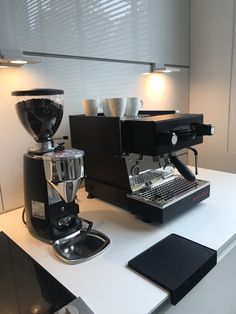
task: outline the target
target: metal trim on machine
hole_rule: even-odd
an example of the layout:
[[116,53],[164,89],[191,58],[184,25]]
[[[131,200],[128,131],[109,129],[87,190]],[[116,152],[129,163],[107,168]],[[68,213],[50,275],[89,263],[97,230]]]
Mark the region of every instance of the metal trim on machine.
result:
[[[173,173],[169,173],[169,174],[164,171],[151,169],[138,175],[139,180],[143,174],[144,181],[139,183],[140,188],[134,190],[134,182],[135,177],[131,177],[130,180],[132,189],[134,192],[130,194],[127,194],[127,197],[135,199],[147,204],[163,209],[177,202],[206,187],[210,185],[209,181],[200,180],[198,179],[192,182],[188,181],[181,176]],[[149,180],[149,173],[151,178]]]

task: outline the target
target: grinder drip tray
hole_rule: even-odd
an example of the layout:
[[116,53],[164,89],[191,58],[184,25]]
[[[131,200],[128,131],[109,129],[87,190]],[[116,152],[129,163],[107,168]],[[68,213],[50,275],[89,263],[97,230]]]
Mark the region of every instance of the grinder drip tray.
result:
[[84,228],[66,237],[54,241],[53,246],[53,250],[57,257],[66,263],[70,264],[74,264],[83,262],[88,260],[96,256],[101,253],[109,246],[110,242],[109,238],[101,232],[91,229],[88,232],[88,228]]

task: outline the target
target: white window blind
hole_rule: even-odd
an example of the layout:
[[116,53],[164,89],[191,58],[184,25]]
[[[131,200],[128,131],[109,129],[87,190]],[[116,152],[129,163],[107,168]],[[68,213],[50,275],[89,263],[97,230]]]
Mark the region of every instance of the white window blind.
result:
[[115,58],[138,59],[148,59],[148,0],[142,0],[138,1],[134,0],[71,0],[66,1],[62,0],[10,0],[13,30],[18,49],[23,50],[86,55]]

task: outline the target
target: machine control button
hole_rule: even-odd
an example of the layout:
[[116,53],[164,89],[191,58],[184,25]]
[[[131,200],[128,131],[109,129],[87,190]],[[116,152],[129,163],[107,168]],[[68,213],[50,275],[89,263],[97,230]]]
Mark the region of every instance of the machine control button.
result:
[[160,144],[169,145],[173,145],[173,146],[177,144],[178,141],[178,137],[175,132],[168,131],[166,132],[162,132],[158,134],[157,139],[157,143]]
[[178,136],[174,133],[172,133],[172,136],[171,141],[172,145],[176,145],[178,140]]

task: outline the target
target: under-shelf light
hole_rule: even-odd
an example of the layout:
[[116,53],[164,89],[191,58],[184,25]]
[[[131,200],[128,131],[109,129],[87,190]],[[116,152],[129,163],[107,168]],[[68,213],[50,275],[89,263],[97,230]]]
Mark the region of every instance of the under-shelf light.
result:
[[13,60],[9,62],[12,64],[16,64],[21,65],[29,63],[25,60]]
[[17,67],[21,66],[25,64],[33,64],[40,63],[42,62],[42,58],[28,56],[24,55],[24,54],[22,51],[10,49],[5,49],[1,48],[0,51],[0,66],[1,68],[10,67]]
[[89,56],[73,55],[60,54],[52,53],[37,52],[31,51],[23,51],[24,55],[33,56],[38,56],[48,58],[54,58],[71,59],[78,60],[95,61],[108,62],[115,63],[132,64],[141,65],[145,65],[149,66],[149,71],[142,74],[158,73],[162,73],[179,72],[181,68],[189,68],[189,66],[181,65],[168,64],[164,64],[146,61],[134,60],[114,59],[110,58],[96,57]]
[[179,72],[181,68],[189,68],[189,66],[182,65],[166,64],[156,63],[147,61],[133,60],[116,59],[90,56],[72,55],[63,54],[49,53],[30,51],[18,51],[14,50],[0,49],[0,66],[20,66],[23,64],[29,64],[38,63],[42,62],[42,57],[49,58],[56,58],[77,60],[96,61],[128,64],[145,65],[149,66],[150,71],[149,69],[148,73],[144,73],[142,74],[159,73],[164,73]]
[[181,70],[181,68],[188,68],[188,66],[182,66],[166,64],[162,64],[158,63],[159,64],[153,63],[152,62],[151,69],[151,73],[165,73],[180,72]]

